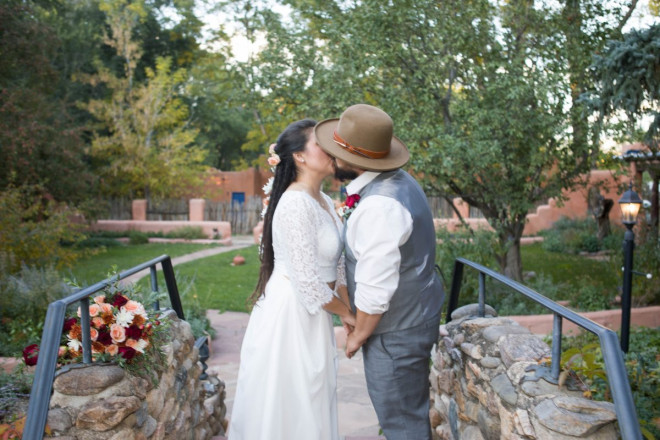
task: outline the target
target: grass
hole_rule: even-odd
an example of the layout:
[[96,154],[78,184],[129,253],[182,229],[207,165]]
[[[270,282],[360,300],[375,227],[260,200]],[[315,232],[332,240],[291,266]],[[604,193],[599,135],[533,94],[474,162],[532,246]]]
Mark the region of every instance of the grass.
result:
[[614,265],[609,262],[592,260],[581,256],[569,254],[549,252],[542,249],[541,242],[528,245],[521,246],[521,256],[524,271],[532,271],[550,277],[554,283],[566,283],[574,287],[578,288],[585,284],[585,278],[589,278],[592,284],[613,289],[621,283],[620,274],[613,271]]
[[[179,286],[192,284],[193,290],[192,294],[196,296],[202,308],[224,311],[229,310],[233,311],[248,312],[246,301],[253,291],[257,281],[260,264],[258,253],[258,247],[254,245],[246,248],[219,254],[175,266],[175,275]],[[245,258],[245,264],[237,266],[232,265],[233,257],[239,254]],[[159,273],[159,286],[165,286],[162,274]],[[149,282],[148,277],[139,281],[147,286]]]
[[71,270],[64,271],[63,275],[75,280],[82,286],[90,285],[107,278],[107,274],[112,265],[116,264],[120,272],[165,254],[173,258],[216,246],[215,245],[184,243],[148,243],[150,244],[116,246],[89,256],[80,258]]

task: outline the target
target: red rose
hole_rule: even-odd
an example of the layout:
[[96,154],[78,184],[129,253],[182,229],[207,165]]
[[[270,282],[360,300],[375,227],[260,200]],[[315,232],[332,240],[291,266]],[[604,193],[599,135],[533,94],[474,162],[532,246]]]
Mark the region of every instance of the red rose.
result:
[[126,346],[122,347],[119,347],[119,354],[125,359],[129,361],[137,354],[136,350],[130,347]]
[[24,361],[27,366],[33,366],[37,364],[38,358],[39,346],[36,344],[32,344],[24,348],[23,353],[22,352]]
[[347,208],[354,208],[357,203],[358,203],[360,199],[360,195],[358,194],[354,194],[347,196],[345,204]]
[[112,304],[115,307],[119,308],[125,305],[128,301],[128,299],[124,296],[118,293],[114,296]]
[[142,335],[142,330],[136,325],[132,325],[126,329],[126,335],[127,337],[132,338],[136,340],[139,339]]
[[63,333],[68,333],[73,327],[77,322],[77,319],[72,317],[72,318],[65,319],[63,326]]
[[107,328],[103,328],[105,329],[100,330],[97,339],[97,341],[107,346],[111,344],[112,344],[112,339],[110,334],[107,330]]

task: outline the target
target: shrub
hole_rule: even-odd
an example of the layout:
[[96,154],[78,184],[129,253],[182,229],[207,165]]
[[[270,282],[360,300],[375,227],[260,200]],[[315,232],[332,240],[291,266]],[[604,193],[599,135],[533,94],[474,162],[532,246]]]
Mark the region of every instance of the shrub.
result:
[[[660,417],[660,408],[657,404],[660,400],[660,328],[631,328],[629,350],[624,358],[636,410],[644,436],[651,439],[660,437],[660,430],[654,422]],[[561,362],[562,369],[569,368],[577,373],[580,379],[587,388],[586,395],[596,399],[612,401],[611,393],[605,374],[605,367],[600,347],[596,336],[586,331],[575,337],[562,337],[562,347],[564,351]]]
[[610,309],[613,299],[611,292],[601,287],[588,282],[585,282],[577,291],[575,296],[571,300],[571,305],[583,311],[592,311]]
[[208,238],[201,227],[186,226],[184,227],[178,228],[165,234],[165,238],[172,238],[195,239],[203,239]]
[[105,237],[92,236],[83,240],[76,244],[76,247],[81,249],[84,248],[89,248],[93,249],[98,248],[106,248],[110,247],[123,246],[123,243],[113,238]]
[[148,235],[142,232],[136,231],[130,231],[129,234],[129,244],[134,245],[146,244],[149,242]]
[[25,186],[19,188],[11,187],[0,193],[0,210],[2,217],[0,224],[0,258],[2,258],[5,272],[0,274],[1,276],[19,271],[22,265],[42,267],[53,266],[58,269],[69,266],[75,261],[77,254],[73,248],[60,246],[62,242],[75,243],[84,238],[80,227],[69,220],[74,213],[64,205],[58,205],[47,197],[40,186]]
[[0,355],[7,356],[17,356],[24,346],[32,342],[40,341],[47,309],[49,304],[70,294],[71,290],[61,279],[58,273],[52,268],[38,268],[23,266],[18,274],[0,279]]

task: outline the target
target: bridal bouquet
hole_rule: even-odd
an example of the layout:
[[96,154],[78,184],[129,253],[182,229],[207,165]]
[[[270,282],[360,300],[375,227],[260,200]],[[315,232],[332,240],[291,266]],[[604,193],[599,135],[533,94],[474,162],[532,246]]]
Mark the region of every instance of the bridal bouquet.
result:
[[[153,370],[165,365],[162,347],[166,342],[166,325],[160,321],[158,312],[147,312],[143,303],[139,301],[141,292],[134,286],[120,286],[115,282],[93,298],[93,302],[89,306],[91,347],[92,359],[97,362],[114,362],[136,374],[146,373],[154,380]],[[80,306],[74,316],[64,317],[61,342],[59,349],[58,364],[62,365],[82,361],[82,337],[81,312]],[[26,365],[35,365],[38,357],[38,346],[34,344],[25,348],[23,355]]]

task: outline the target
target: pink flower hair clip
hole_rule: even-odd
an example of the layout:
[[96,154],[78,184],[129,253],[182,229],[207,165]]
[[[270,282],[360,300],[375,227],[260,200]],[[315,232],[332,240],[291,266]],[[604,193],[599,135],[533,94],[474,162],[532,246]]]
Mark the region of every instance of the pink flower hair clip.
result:
[[275,152],[275,148],[276,144],[274,143],[269,146],[269,152],[270,156],[267,160],[268,164],[272,167],[276,167],[279,164],[281,160],[278,154]]

